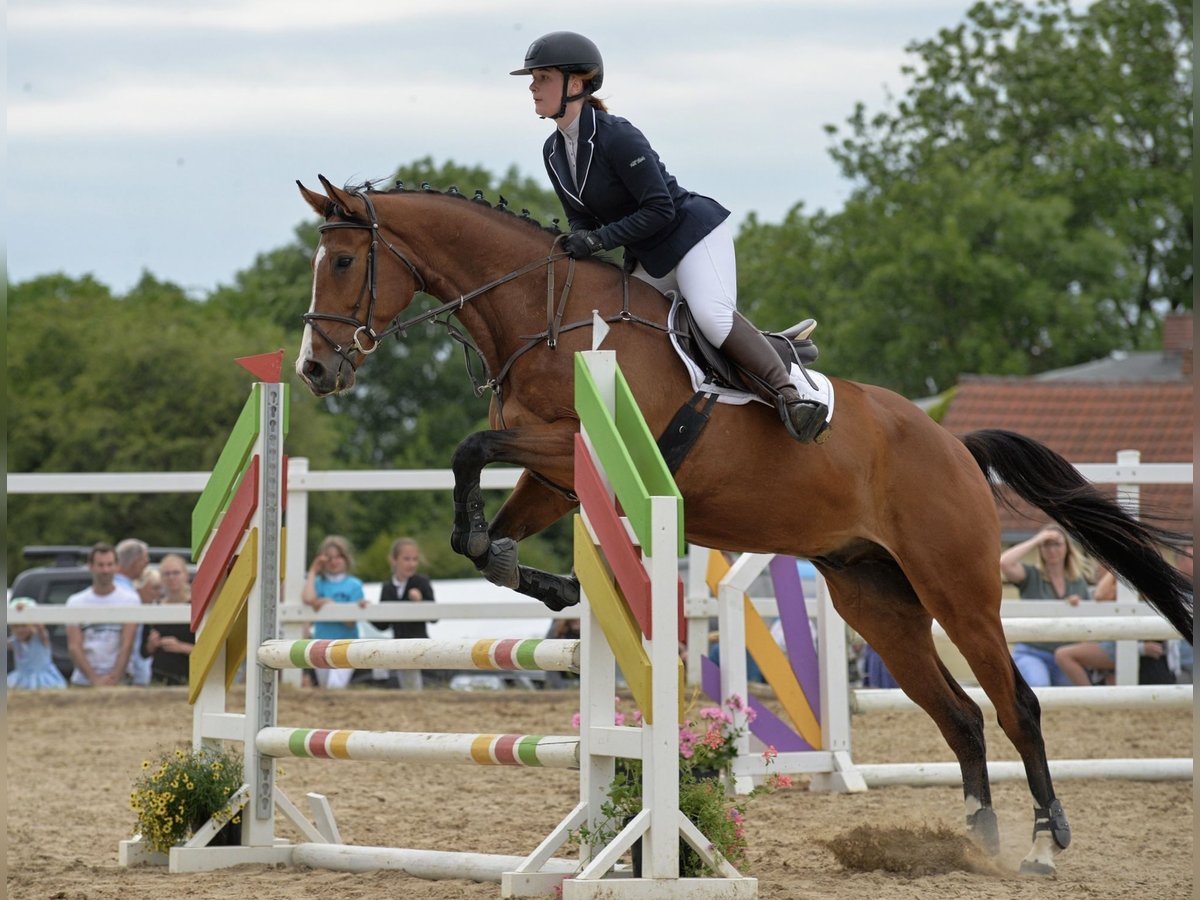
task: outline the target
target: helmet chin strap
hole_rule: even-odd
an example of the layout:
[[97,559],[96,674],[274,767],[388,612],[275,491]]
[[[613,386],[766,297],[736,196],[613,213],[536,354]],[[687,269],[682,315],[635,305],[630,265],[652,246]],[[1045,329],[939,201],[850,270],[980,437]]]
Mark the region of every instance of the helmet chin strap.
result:
[[[568,87],[571,73],[563,68],[563,80],[562,99],[558,112],[548,118],[556,120],[565,116],[567,105],[572,102],[587,97],[591,92],[586,87],[578,94],[571,96],[568,95]],[[544,119],[548,117],[540,117]]]

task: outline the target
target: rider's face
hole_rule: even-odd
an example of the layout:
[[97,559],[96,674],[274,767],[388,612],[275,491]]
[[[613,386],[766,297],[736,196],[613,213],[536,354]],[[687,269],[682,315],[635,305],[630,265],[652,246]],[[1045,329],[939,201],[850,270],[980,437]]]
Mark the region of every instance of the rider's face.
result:
[[533,96],[535,111],[537,115],[544,117],[552,117],[557,113],[562,101],[562,90],[564,74],[561,70],[552,68],[538,68],[531,71],[531,82],[529,88]]

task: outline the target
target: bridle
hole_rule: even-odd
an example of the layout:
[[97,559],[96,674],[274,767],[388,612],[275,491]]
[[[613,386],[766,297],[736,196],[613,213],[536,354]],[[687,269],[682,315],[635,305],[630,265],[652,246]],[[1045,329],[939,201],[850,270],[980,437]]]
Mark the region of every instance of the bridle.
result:
[[[502,384],[515,361],[544,340],[550,349],[555,349],[560,333],[593,325],[593,317],[566,324],[562,321],[574,277],[575,259],[569,259],[566,278],[556,308],[554,263],[568,255],[556,249],[567,234],[557,235],[549,253],[456,298],[401,322],[399,315],[382,331],[375,331],[371,324],[377,299],[376,256],[379,241],[410,270],[415,280],[413,293],[428,292],[427,283],[415,264],[382,235],[374,205],[367,193],[358,191],[351,194],[364,202],[367,220],[363,221],[338,208],[333,211],[345,220],[325,223],[317,230],[352,229],[370,230],[371,238],[367,260],[367,273],[350,315],[309,311],[302,317],[354,371],[390,335],[401,337],[413,326],[432,321],[445,327],[451,337],[464,347],[468,373],[478,397],[490,389],[495,394],[502,410]],[[471,351],[481,359],[486,373],[487,363],[469,337],[450,321],[450,317],[464,307],[466,303],[544,266],[547,272],[547,328],[542,333],[521,338],[525,341],[501,367],[497,374],[481,382],[471,368]],[[602,318],[608,323],[620,321],[636,322],[664,332],[670,331],[666,326],[633,314],[629,308],[629,275],[623,272],[623,300],[620,312]],[[320,322],[334,322],[355,327],[350,345],[342,348],[321,326]],[[358,318],[365,296],[369,297],[365,318]],[[361,355],[357,364],[352,355],[356,352]],[[362,343],[364,334],[370,345]]]
[[[414,277],[416,285],[413,294],[427,290],[426,281],[413,263],[381,234],[375,208],[369,196],[363,193],[353,195],[363,200],[369,220],[364,222],[351,217],[345,211],[337,210],[347,217],[344,221],[327,222],[318,227],[319,232],[341,229],[364,229],[372,232],[367,258],[367,273],[351,314],[347,316],[333,313],[310,312],[303,315],[303,321],[310,326],[356,371],[357,365],[348,352],[357,352],[364,359],[376,350],[383,339],[403,329],[395,321],[381,332],[376,332],[371,325],[377,300],[376,277],[376,255],[379,241],[407,267]],[[355,326],[350,346],[345,349],[321,327],[321,322],[334,322]],[[364,294],[370,294],[365,319],[357,318],[363,302]],[[363,334],[370,340],[370,346],[362,344]]]

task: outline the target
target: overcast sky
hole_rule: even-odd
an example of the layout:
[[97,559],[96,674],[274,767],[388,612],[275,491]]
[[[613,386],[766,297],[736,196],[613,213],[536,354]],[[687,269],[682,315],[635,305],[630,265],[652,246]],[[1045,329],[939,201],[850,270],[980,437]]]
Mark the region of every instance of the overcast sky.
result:
[[566,4],[470,0],[7,0],[7,261],[13,282],[62,270],[73,277],[90,273],[120,293],[129,290],[144,269],[199,294],[228,283],[259,254],[286,244],[308,213],[293,181],[316,185],[317,172],[337,183],[383,177],[424,155],[503,173],[511,165],[541,180],[540,144],[551,125],[534,116],[525,78],[510,77],[532,39],[550,30],[575,29],[597,41],[606,61],[603,95],[612,110],[640,127],[682,186],[720,199],[739,223],[751,212],[776,222],[798,201],[810,210],[839,208],[850,189],[829,158],[825,123],[842,124],[859,100],[878,110],[888,93],[903,94],[904,46],[961,22],[971,0],[609,0],[596,4]]

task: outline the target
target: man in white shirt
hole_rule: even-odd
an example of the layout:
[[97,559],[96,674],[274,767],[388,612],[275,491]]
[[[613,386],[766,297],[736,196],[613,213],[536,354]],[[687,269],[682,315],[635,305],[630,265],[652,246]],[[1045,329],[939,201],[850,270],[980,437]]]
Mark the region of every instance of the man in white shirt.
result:
[[[73,685],[115,685],[121,683],[132,652],[137,623],[101,623],[67,626],[68,649],[75,667],[70,680]],[[117,559],[114,547],[98,542],[90,551],[88,565],[92,578],[92,587],[68,597],[66,606],[73,608],[125,606],[139,606],[140,600],[136,593],[117,586],[113,579],[117,572]]]

